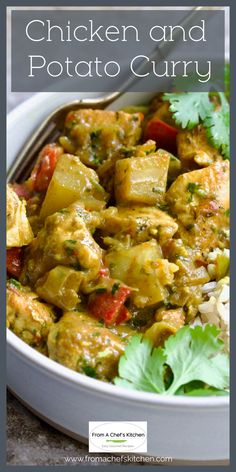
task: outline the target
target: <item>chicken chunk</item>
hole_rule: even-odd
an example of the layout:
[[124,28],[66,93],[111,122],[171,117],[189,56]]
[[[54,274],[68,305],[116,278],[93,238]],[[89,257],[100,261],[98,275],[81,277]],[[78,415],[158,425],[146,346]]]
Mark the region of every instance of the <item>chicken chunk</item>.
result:
[[93,229],[95,222],[99,220],[95,215],[95,217],[77,204],[73,204],[65,209],[57,212],[46,218],[43,229],[39,231],[38,235],[27,248],[25,262],[23,269],[21,281],[25,284],[29,282],[34,285],[40,277],[58,265],[70,267],[83,272],[84,278],[82,284],[87,282],[96,277],[100,269],[102,261],[102,250],[94,240],[89,230]]
[[128,208],[117,206],[119,207],[110,207],[100,212],[101,220],[100,228],[103,235],[115,235],[118,240],[128,233],[135,243],[148,241],[151,238],[155,237],[161,244],[172,237],[176,233],[178,226],[175,220],[170,216],[164,212],[154,207],[133,206]]
[[75,111],[71,111],[67,116],[65,126],[65,130],[66,136],[60,137],[60,144],[64,147],[65,151],[80,157],[81,161],[85,164],[96,168],[122,146],[132,146],[136,144],[140,138],[141,134],[141,128],[142,114],[138,113],[131,114],[120,111],[115,112],[104,110],[80,109]]
[[156,322],[144,332],[144,337],[148,339],[152,342],[153,346],[162,346],[166,340],[171,335],[175,334],[180,328],[184,326],[185,319],[184,312],[182,308],[176,309],[169,309],[171,310],[160,309],[156,312],[155,316]]
[[87,314],[88,313],[66,312],[61,319],[51,328],[48,338],[48,347],[49,357],[71,369],[89,376],[104,380],[111,380],[117,373],[117,368],[120,355],[123,353],[125,345],[125,339],[130,336],[126,329],[126,337],[115,334],[107,328],[103,327],[98,321]]
[[33,240],[34,236],[29,222],[26,215],[26,202],[20,199],[9,184],[7,187],[7,248],[18,247],[30,244],[29,243]]
[[176,265],[171,263],[167,260],[162,258],[161,248],[154,239],[129,248],[122,247],[122,245],[113,247],[106,253],[105,262],[109,268],[112,277],[121,281],[134,289],[131,298],[135,306],[142,308],[147,306],[151,306],[164,300],[168,297],[168,293],[166,286],[173,283],[174,273],[179,269]]
[[49,329],[52,325],[55,319],[52,308],[50,306],[40,302],[37,294],[31,292],[29,288],[23,287],[18,282],[13,279],[9,279],[7,286],[7,327],[9,328],[26,343],[44,353],[47,353],[46,344]]
[[177,217],[179,227],[178,232],[184,243],[189,246],[198,248],[205,251],[217,247],[224,248],[227,244],[227,232],[229,220],[227,214],[229,207],[229,161],[221,161],[205,168],[186,173],[179,176],[169,189],[166,195],[166,199],[173,213]]
[[205,129],[201,126],[199,126],[190,131],[186,130],[182,131],[178,133],[177,138],[177,148],[178,156],[181,160],[182,166],[183,168],[188,169],[199,167],[205,167],[212,164],[217,161],[222,161],[222,157],[215,147],[210,144],[207,139]]

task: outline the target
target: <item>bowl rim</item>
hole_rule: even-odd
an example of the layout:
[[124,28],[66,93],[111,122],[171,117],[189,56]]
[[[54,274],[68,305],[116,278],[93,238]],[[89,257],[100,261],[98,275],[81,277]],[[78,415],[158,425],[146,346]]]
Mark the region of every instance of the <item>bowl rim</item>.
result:
[[169,408],[179,406],[189,408],[199,407],[203,409],[212,409],[227,408],[229,405],[229,396],[201,397],[188,397],[183,395],[177,396],[165,396],[154,393],[131,390],[96,379],[92,378],[68,368],[47,357],[30,346],[23,341],[7,328],[7,344],[17,356],[22,358],[24,362],[32,366],[35,365],[36,368],[54,377],[61,381],[66,381],[78,387],[92,391],[98,394],[106,395],[125,400],[135,400],[135,402],[156,405],[161,405]]
[[[58,380],[71,383],[76,387],[89,390],[96,394],[111,396],[117,399],[129,401],[134,401],[141,404],[146,404],[154,406],[160,406],[168,408],[185,407],[191,409],[196,407],[204,409],[209,409],[214,410],[225,409],[229,408],[230,396],[194,397],[188,397],[183,395],[177,396],[166,396],[154,393],[131,390],[96,379],[87,376],[72,370],[60,364],[44,355],[28,345],[18,337],[8,328],[6,328],[6,343],[7,349],[11,349],[16,355],[30,365],[54,377]],[[45,92],[38,93],[28,98],[17,106],[7,114],[7,131],[12,122],[18,119],[19,113],[28,108],[35,108],[37,104],[49,99],[49,96],[54,97],[61,94],[57,92]],[[92,93],[87,95],[96,96]]]

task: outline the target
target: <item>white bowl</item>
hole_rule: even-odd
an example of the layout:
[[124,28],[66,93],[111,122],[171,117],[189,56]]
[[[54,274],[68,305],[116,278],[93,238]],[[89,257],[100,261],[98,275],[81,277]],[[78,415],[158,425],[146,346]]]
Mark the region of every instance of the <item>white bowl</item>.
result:
[[[88,436],[88,421],[148,421],[148,456],[167,456],[179,461],[227,461],[229,457],[229,397],[187,397],[181,396],[165,397],[150,393],[134,392],[90,378],[70,370],[47,358],[30,347],[7,329],[7,379],[9,388],[27,405],[47,421],[72,436],[86,441]],[[8,138],[7,166],[11,165],[22,145],[36,127],[48,113],[62,103],[78,98],[84,98],[86,94],[77,94],[41,93],[29,99],[9,114],[7,124]],[[115,109],[126,104],[143,103],[151,94],[128,94],[110,107]],[[89,94],[90,98],[96,94]]]

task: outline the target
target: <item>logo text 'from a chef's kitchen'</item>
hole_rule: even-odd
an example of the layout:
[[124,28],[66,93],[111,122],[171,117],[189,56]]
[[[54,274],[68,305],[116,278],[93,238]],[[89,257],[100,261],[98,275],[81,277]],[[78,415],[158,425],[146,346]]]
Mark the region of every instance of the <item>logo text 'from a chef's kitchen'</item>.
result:
[[89,422],[89,452],[147,452],[147,422],[142,421],[138,422],[132,422],[113,421],[109,422]]

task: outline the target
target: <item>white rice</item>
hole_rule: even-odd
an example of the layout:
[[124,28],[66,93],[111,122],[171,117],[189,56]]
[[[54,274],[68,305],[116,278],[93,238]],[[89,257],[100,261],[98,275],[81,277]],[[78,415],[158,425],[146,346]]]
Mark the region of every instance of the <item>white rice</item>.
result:
[[[198,308],[200,313],[191,324],[192,326],[201,325],[208,323],[216,325],[221,331],[221,336],[224,340],[226,344],[226,348],[228,348],[230,324],[230,298],[229,277],[227,275],[218,281],[213,281],[203,284],[202,291],[204,302],[200,304]],[[215,263],[217,256],[222,254],[229,258],[229,249],[220,250],[222,249],[216,249],[208,254],[207,259],[209,263],[207,268],[209,275],[213,278],[215,274]]]
[[222,250],[218,248],[216,248],[207,255],[207,260],[208,264],[207,269],[209,274],[211,278],[214,278],[216,274],[216,267],[215,263],[217,258],[217,256],[222,255],[229,259],[230,255],[230,253],[229,249],[224,249]]
[[228,346],[229,335],[230,325],[230,302],[229,281],[229,277],[227,276],[217,282],[211,282],[203,286],[203,292],[208,299],[199,305],[200,319],[203,324],[208,323],[216,325],[221,331],[221,336],[224,340],[226,342],[226,346]]

